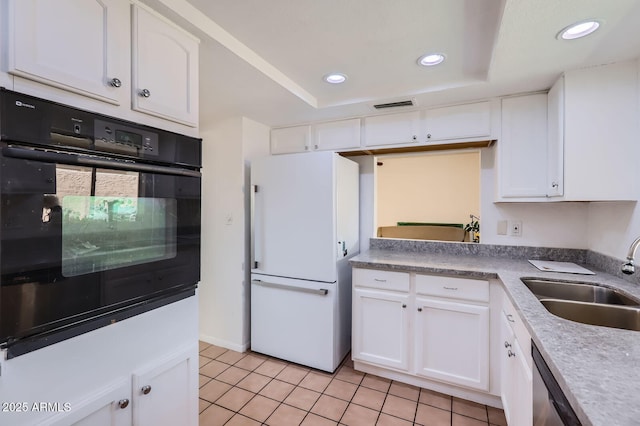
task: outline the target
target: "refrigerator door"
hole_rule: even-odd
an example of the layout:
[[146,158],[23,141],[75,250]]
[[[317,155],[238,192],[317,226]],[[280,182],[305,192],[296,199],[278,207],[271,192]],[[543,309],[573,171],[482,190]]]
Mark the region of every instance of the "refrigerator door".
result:
[[335,306],[337,294],[337,284],[297,280],[253,274],[251,285],[251,350],[329,372],[333,372],[341,360],[334,357],[336,340],[335,333]]
[[337,154],[329,152],[314,152],[266,157],[253,161],[251,167],[251,182],[254,187],[253,242],[254,262],[252,272],[270,275],[315,281],[336,282],[336,262],[338,246],[336,236],[335,162]]

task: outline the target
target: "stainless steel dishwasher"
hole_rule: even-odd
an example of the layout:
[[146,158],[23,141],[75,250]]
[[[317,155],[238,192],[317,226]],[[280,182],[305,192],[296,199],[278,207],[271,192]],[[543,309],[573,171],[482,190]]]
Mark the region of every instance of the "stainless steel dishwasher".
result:
[[532,340],[532,354],[534,366],[532,373],[533,379],[533,426],[581,426],[581,423],[568,401],[543,358]]

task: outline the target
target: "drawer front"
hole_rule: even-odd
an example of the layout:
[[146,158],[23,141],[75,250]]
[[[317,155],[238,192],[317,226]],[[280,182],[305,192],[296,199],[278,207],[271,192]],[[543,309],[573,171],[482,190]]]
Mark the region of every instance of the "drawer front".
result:
[[410,273],[380,270],[353,268],[353,285],[357,287],[363,287],[380,289],[396,291],[409,292],[410,286]]
[[416,274],[416,290],[417,294],[473,301],[489,302],[489,285],[488,281],[474,279]]

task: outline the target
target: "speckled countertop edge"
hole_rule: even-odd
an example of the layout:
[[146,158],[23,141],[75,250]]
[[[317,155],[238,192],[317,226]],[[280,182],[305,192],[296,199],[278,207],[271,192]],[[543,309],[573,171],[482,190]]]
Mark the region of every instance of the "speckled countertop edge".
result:
[[639,332],[580,324],[560,318],[548,312],[521,281],[521,277],[535,277],[568,281],[581,281],[592,282],[616,288],[640,298],[640,286],[594,268],[581,262],[576,262],[594,271],[597,275],[584,275],[544,272],[537,269],[524,259],[511,259],[501,255],[453,254],[443,251],[435,253],[422,250],[405,251],[401,248],[387,249],[374,248],[351,259],[352,266],[357,267],[398,270],[486,279],[499,279],[540,351],[573,408],[584,425],[637,425],[640,421],[640,339]]

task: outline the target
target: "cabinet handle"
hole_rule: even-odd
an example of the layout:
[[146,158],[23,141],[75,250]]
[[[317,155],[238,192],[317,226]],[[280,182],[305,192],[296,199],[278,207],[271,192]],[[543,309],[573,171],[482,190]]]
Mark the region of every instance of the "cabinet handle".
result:
[[374,278],[374,281],[379,282],[387,283],[386,282],[388,281],[385,279],[380,279]]
[[556,182],[552,182],[552,188],[558,188],[559,184]]
[[422,312],[422,308],[418,308],[418,310],[417,308],[418,312]]
[[305,149],[306,151],[310,149],[309,148],[308,146],[305,146]]
[[152,388],[151,387],[150,385],[146,385],[141,388],[141,390],[142,394],[146,395],[150,393]]
[[139,93],[139,96],[146,98],[148,98],[152,95],[151,94],[149,90],[145,88],[146,89],[142,89]]
[[507,314],[506,317],[509,322],[515,322],[514,318],[513,320],[513,315],[511,314]]
[[121,87],[122,83],[120,79],[116,78],[112,78],[109,83],[112,87],[118,88]]
[[318,145],[316,145],[318,144],[314,145],[314,149],[318,150],[316,149],[318,149]]
[[504,343],[504,347],[507,348],[511,347],[512,345],[509,343],[507,342],[509,341],[505,341]]
[[406,308],[408,306],[406,304],[402,304],[402,308]]
[[516,355],[513,351],[509,350],[508,351],[508,357],[515,357]]
[[433,136],[431,134],[427,134],[427,139],[429,139]]
[[417,135],[413,135],[412,138],[413,141],[416,141],[417,139]]
[[450,287],[444,286],[442,287],[446,290],[451,290],[456,291],[459,289],[456,287]]
[[121,409],[125,409],[129,404],[129,400],[127,399],[123,399],[118,402],[118,407]]

